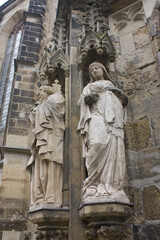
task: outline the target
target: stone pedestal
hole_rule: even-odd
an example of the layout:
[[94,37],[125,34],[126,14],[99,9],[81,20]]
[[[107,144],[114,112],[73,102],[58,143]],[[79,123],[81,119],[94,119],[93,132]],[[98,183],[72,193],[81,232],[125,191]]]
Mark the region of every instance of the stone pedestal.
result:
[[130,217],[131,213],[131,206],[133,206],[129,204],[125,204],[117,202],[109,202],[105,203],[100,202],[102,203],[87,203],[80,206],[79,210],[79,214],[82,221],[86,223],[87,227],[86,231],[85,232],[86,238],[92,240],[92,239],[97,240],[125,240],[131,240],[132,238],[130,231],[130,227],[126,225],[126,220]]
[[39,240],[57,240],[62,239],[67,240],[68,238],[68,233],[69,213],[69,208],[50,209],[46,208],[47,209],[42,208],[44,209],[33,210],[35,211],[29,211],[29,221],[34,224],[38,224],[37,229],[36,235],[37,233],[36,239]]

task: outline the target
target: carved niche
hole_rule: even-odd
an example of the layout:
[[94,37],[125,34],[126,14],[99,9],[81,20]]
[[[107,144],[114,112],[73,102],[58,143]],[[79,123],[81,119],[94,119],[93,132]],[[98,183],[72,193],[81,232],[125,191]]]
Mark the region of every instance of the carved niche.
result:
[[43,83],[45,85],[50,85],[55,81],[53,80],[58,79],[60,84],[62,87],[62,91],[64,94],[65,82],[65,78],[66,74],[69,70],[69,66],[68,47],[68,37],[67,37],[65,20],[63,19],[57,19],[54,24],[53,32],[52,34],[52,38],[49,44],[45,48],[44,55],[41,62],[38,70],[38,74],[40,79]]
[[89,58],[90,53],[92,52],[96,53],[97,57],[104,58],[110,62],[114,62],[115,54],[115,50],[111,40],[108,33],[109,28],[108,26],[107,19],[102,15],[101,10],[99,6],[98,1],[93,0],[93,1],[88,0],[84,19],[82,26],[82,32],[79,37],[79,56],[80,54],[79,62],[85,62],[85,58]]

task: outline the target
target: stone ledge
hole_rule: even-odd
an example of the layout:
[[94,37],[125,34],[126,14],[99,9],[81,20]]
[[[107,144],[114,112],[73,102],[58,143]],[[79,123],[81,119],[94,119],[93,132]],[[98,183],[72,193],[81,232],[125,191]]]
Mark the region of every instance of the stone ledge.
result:
[[18,66],[19,64],[26,65],[30,66],[35,67],[35,65],[38,63],[34,61],[33,61],[18,59],[14,59],[14,64],[15,72],[17,72]]
[[125,224],[125,220],[130,217],[131,213],[131,207],[134,206],[130,204],[126,204],[120,203],[111,202],[109,203],[90,203],[80,206],[79,210],[79,214],[82,221],[86,221],[91,225],[107,224],[112,224],[121,225]]
[[0,151],[3,155],[5,152],[13,152],[20,153],[29,154],[30,156],[31,153],[29,148],[21,148],[10,146],[0,146]]
[[36,13],[28,11],[24,11],[24,23],[26,21],[27,17],[32,17],[42,19],[42,16],[38,13]]
[[38,224],[38,229],[45,230],[51,229],[59,227],[64,227],[62,228],[68,227],[69,219],[69,208],[58,208],[52,209],[54,208],[48,209],[49,208],[45,209],[45,208],[43,209],[39,209],[32,211],[30,211],[28,212],[29,216],[28,218],[30,222],[34,224]]
[[1,220],[0,218],[0,230],[3,231],[26,231],[27,229],[27,220],[16,220],[18,219],[14,220],[6,218],[2,218]]

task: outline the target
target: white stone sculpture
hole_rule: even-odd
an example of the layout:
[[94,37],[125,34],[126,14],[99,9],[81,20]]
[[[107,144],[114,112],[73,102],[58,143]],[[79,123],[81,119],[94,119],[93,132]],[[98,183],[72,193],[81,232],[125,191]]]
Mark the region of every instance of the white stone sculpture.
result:
[[83,90],[82,94],[78,102],[80,106],[80,119],[77,130],[82,135],[83,141],[83,156],[85,159],[85,165],[89,176],[85,179],[82,191],[82,199],[83,203],[88,202],[106,202],[115,201],[129,203],[129,199],[128,198],[123,190],[125,175],[125,160],[124,137],[124,126],[126,119],[126,111],[125,106],[127,103],[127,98],[120,89],[116,88],[102,63],[94,62],[89,66],[90,82]]
[[63,154],[63,140],[65,127],[64,124],[64,99],[61,93],[61,87],[57,82],[51,86],[41,86],[38,95],[39,101],[36,106],[32,111],[30,115],[30,120],[34,127],[33,132],[34,134],[34,138],[31,150],[32,155],[28,163],[27,168],[31,174],[31,211],[37,208],[46,207],[61,207],[62,201],[62,176]]

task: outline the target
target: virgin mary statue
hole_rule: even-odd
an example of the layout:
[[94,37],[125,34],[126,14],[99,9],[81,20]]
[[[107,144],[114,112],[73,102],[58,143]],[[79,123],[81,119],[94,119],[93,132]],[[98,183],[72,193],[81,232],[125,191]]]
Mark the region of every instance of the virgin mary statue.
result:
[[78,102],[80,106],[80,119],[77,130],[82,135],[83,143],[83,156],[85,159],[85,163],[88,175],[84,182],[82,192],[82,202],[101,202],[116,201],[130,203],[128,198],[123,190],[125,175],[125,160],[124,137],[124,127],[126,119],[126,111],[125,107],[127,104],[127,98],[120,89],[116,88],[104,66],[98,62],[94,62],[89,66],[90,82],[86,87],[84,87],[82,94]]

